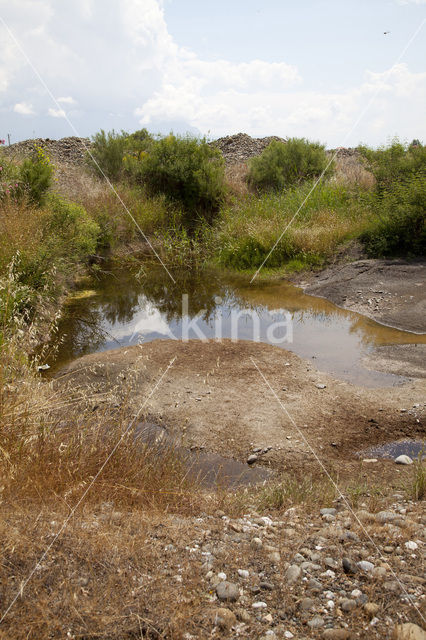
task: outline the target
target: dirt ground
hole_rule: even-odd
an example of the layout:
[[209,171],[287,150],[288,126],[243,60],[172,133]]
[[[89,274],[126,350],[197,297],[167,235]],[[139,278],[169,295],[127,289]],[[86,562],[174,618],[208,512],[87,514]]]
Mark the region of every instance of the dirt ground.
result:
[[[201,448],[243,461],[256,449],[270,447],[269,451],[259,457],[258,463],[280,470],[297,469],[319,469],[319,460],[332,472],[352,474],[361,467],[356,452],[371,445],[404,438],[423,439],[426,408],[426,381],[418,379],[398,387],[374,389],[357,387],[319,372],[308,362],[291,353],[270,345],[242,341],[238,342],[161,341],[84,356],[70,364],[57,378],[57,385],[67,385],[95,407],[103,402],[130,403],[130,414],[135,415],[139,412],[181,436],[185,446]],[[383,460],[368,466],[368,473],[382,473],[387,468],[393,477],[405,471],[391,462]],[[161,376],[172,360],[171,366],[159,383]],[[150,391],[157,383],[159,387],[149,396]]]
[[298,284],[309,294],[327,298],[336,304],[345,308],[365,315],[381,323],[404,330],[420,333],[426,332],[426,261],[419,261],[364,259],[348,263],[337,263],[320,272],[298,277]]

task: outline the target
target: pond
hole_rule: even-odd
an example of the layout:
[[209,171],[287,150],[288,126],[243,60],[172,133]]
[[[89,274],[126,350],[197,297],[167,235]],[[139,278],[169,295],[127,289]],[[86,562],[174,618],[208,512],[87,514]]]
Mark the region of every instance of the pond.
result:
[[97,275],[85,280],[67,303],[65,312],[58,326],[59,345],[50,351],[47,361],[54,371],[69,361],[85,354],[161,339],[237,338],[241,340],[258,340],[276,345],[311,361],[315,368],[332,374],[337,378],[368,387],[374,387],[398,385],[405,381],[401,376],[369,370],[361,361],[374,347],[389,344],[412,344],[426,341],[425,337],[383,326],[361,315],[342,309],[323,299],[304,294],[302,290],[283,280],[256,280],[255,285],[244,275],[231,275],[215,270],[173,272],[174,283],[160,265],[144,262],[136,268],[127,268],[111,265],[103,268]]

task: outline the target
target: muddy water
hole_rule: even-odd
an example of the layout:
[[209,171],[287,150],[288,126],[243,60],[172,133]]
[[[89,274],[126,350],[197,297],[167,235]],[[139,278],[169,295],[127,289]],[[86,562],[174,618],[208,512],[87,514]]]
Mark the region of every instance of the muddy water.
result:
[[[368,387],[400,385],[405,379],[395,375],[369,370],[360,361],[373,347],[390,344],[413,344],[426,342],[426,336],[421,336],[383,326],[361,315],[342,309],[323,299],[306,295],[298,288],[284,281],[258,281],[252,286],[246,277],[229,276],[213,271],[173,274],[176,279],[174,284],[160,266],[143,264],[137,272],[111,267],[97,277],[82,283],[81,288],[69,301],[58,331],[61,341],[54,356],[50,355],[48,361],[54,369],[84,354],[160,339],[181,338],[186,335],[191,339],[236,337],[243,340],[257,339],[289,350],[311,361],[316,368],[333,374],[338,378]],[[182,308],[182,294],[187,294],[188,310]],[[193,321],[185,334],[187,323]]]
[[224,488],[233,488],[245,486],[257,485],[271,478],[271,471],[263,467],[251,467],[234,459],[224,457],[218,454],[198,449],[187,450],[178,441],[173,438],[163,426],[150,422],[141,422],[136,429],[137,436],[141,441],[157,449],[160,455],[167,448],[171,448],[174,455],[180,458],[186,469],[188,479],[205,488],[219,487]]

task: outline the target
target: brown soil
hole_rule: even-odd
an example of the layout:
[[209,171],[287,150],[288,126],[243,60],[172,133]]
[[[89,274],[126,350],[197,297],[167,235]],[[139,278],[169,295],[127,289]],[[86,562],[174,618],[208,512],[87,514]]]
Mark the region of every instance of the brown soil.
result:
[[[293,354],[265,344],[246,342],[155,341],[148,344],[84,356],[70,364],[57,379],[59,386],[66,384],[96,405],[98,401],[121,403],[129,400],[134,414],[139,411],[147,396],[171,361],[176,358],[160,385],[144,407],[144,413],[181,434],[185,445],[200,447],[244,461],[255,447],[272,447],[268,453],[260,457],[259,462],[279,470],[293,468],[310,470],[319,469],[319,460],[331,471],[351,474],[360,467],[355,452],[371,445],[402,438],[424,438],[425,384],[421,379],[395,388],[368,389],[357,387],[319,372],[308,363]],[[369,472],[382,474],[386,467],[394,478],[400,472],[393,463],[381,461],[375,465],[369,465]],[[279,399],[274,397],[256,367],[264,376]],[[316,387],[325,383],[325,389]]]

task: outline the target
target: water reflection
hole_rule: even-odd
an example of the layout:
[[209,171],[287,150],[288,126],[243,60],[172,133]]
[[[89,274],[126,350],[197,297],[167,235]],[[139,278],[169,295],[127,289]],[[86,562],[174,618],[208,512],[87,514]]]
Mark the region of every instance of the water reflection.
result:
[[[328,371],[344,379],[370,386],[398,384],[402,379],[393,375],[370,371],[361,365],[361,359],[372,347],[385,344],[426,343],[425,336],[419,336],[386,327],[357,314],[339,308],[323,299],[306,295],[299,289],[285,282],[258,282],[252,286],[244,276],[228,276],[216,271],[193,272],[187,271],[176,275],[174,284],[161,267],[156,265],[146,265],[137,273],[113,267],[88,285],[97,292],[95,296],[71,300],[58,329],[62,340],[54,363],[55,367],[84,354],[161,338],[182,338],[182,294],[188,294],[188,314],[191,319],[200,314],[197,326],[207,338],[216,338],[219,321],[222,337],[232,337],[232,314],[239,313],[238,339],[253,339],[253,320],[245,311],[255,314],[259,318],[261,341],[269,342],[267,331],[271,324],[274,310],[279,309],[290,314],[293,326],[293,342],[284,342],[281,346],[305,358],[313,358],[317,369]],[[188,337],[198,338],[197,332]]]

